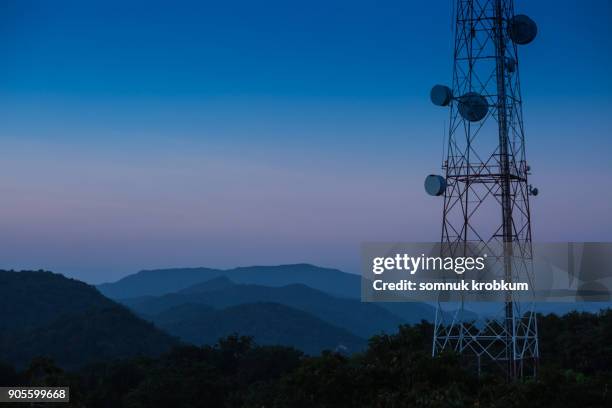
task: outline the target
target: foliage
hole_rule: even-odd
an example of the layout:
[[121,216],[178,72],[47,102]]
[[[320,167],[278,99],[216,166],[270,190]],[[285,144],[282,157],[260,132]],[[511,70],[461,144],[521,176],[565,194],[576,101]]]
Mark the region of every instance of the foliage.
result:
[[213,346],[180,346],[158,358],[137,358],[114,360],[88,366],[76,372],[66,374],[46,359],[35,359],[28,369],[18,373],[5,365],[0,365],[0,378],[3,382],[19,380],[23,384],[70,384],[75,399],[70,405],[97,408],[183,407],[258,408],[354,407],[395,408],[411,407],[446,408],[450,407],[533,408],[550,407],[591,408],[612,406],[612,368],[610,364],[612,337],[612,310],[596,314],[573,313],[562,317],[540,316],[541,348],[543,352],[538,378],[508,384],[503,377],[492,375],[479,378],[463,368],[457,355],[448,354],[433,359],[430,355],[432,325],[425,322],[412,326],[401,326],[397,332],[372,337],[365,352],[348,356],[326,351],[319,356],[306,356],[293,348],[276,346],[258,346],[248,337],[234,335],[221,339]]

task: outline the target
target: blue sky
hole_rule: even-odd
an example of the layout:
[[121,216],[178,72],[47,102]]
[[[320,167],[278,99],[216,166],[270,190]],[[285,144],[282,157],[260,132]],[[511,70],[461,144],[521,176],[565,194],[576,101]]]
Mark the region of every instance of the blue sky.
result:
[[[423,176],[439,170],[446,111],[432,106],[427,95],[432,84],[450,82],[452,67],[451,1],[397,1],[371,1],[85,2],[5,1],[0,24],[0,112],[0,266],[6,268],[46,268],[93,282],[112,280],[143,268],[179,266],[233,267],[241,265],[307,262],[357,272],[360,242],[376,240],[430,241],[439,239],[441,202],[422,193]],[[537,241],[612,240],[609,179],[612,172],[611,31],[612,7],[608,1],[537,1],[516,0],[516,11],[530,15],[540,26],[537,41],[520,49],[527,151],[533,170],[532,181],[543,193],[532,202],[534,237]]]

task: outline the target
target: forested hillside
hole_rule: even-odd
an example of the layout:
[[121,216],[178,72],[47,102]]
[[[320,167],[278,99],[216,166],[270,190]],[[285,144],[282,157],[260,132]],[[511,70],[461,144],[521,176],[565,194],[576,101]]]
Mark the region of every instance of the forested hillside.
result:
[[[208,407],[268,407],[279,408],[392,407],[396,408],[423,407],[445,408],[453,407],[538,408],[599,408],[612,406],[612,349],[612,311],[608,310],[597,315],[574,313],[562,317],[540,316],[542,358],[538,378],[507,384],[503,376],[492,373],[479,378],[462,368],[456,356],[450,354],[436,358],[430,356],[432,326],[425,322],[415,326],[402,326],[397,333],[371,337],[367,351],[349,356],[331,352],[309,358],[293,348],[255,345],[249,337],[233,336],[221,339],[213,346],[181,346],[159,358],[135,358],[104,362],[66,373],[46,359],[36,359],[28,369],[17,372],[9,366],[0,366],[0,385],[71,385],[72,407],[154,408],[159,407],[191,408]],[[564,352],[571,344],[576,346]]]
[[0,359],[20,367],[28,364],[34,357],[41,356],[51,357],[61,367],[78,367],[91,362],[138,355],[151,356],[159,355],[179,343],[176,339],[157,329],[150,323],[139,318],[126,308],[101,295],[95,288],[77,280],[69,279],[59,274],[41,271],[36,272],[26,271],[20,272],[0,271]]

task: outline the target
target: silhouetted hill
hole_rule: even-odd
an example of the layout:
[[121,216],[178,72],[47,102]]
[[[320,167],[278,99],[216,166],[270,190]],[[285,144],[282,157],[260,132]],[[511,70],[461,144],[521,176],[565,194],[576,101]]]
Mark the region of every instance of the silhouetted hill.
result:
[[28,363],[34,357],[41,355],[53,358],[61,366],[77,366],[102,359],[140,355],[157,355],[177,343],[175,339],[157,329],[151,324],[137,317],[124,307],[103,296],[94,288],[82,282],[49,272],[14,272],[0,271],[0,359],[20,366]]
[[237,283],[262,285],[267,286],[283,286],[296,283],[303,284],[308,286],[336,296],[356,298],[360,298],[360,276],[343,272],[335,269],[323,268],[307,264],[294,264],[292,265],[240,267],[234,269],[224,270],[205,268],[196,268],[166,269],[142,271],[124,278],[116,282],[102,284],[97,287],[105,295],[114,299],[130,298],[150,295],[157,296],[178,291],[202,282],[208,281],[217,277],[225,277]]
[[358,336],[366,338],[384,331],[389,333],[395,332],[400,324],[406,321],[374,303],[363,303],[356,299],[340,298],[335,297],[301,284],[295,284],[279,287],[275,287],[247,284],[232,284],[227,280],[222,281],[225,287],[221,289],[213,289],[219,286],[218,278],[213,281],[205,282],[179,292],[158,297],[147,297],[123,300],[124,304],[142,316],[153,316],[176,306],[187,304],[203,304],[218,308],[224,308],[248,303],[265,302],[277,303],[301,310],[331,324],[348,330]]
[[186,341],[199,345],[216,343],[219,338],[236,333],[253,337],[256,343],[264,345],[278,345],[291,346],[310,354],[317,354],[324,350],[344,350],[350,353],[365,349],[366,341],[343,329],[334,326],[305,312],[278,303],[251,303],[234,306],[219,310],[200,304],[184,304],[167,310],[152,318],[156,325]]
[[43,326],[52,322],[59,316],[74,313],[85,309],[109,307],[117,304],[100,294],[95,288],[77,280],[66,278],[59,274],[40,271],[36,272],[28,271],[16,272],[0,271],[0,331],[15,329],[24,329]]

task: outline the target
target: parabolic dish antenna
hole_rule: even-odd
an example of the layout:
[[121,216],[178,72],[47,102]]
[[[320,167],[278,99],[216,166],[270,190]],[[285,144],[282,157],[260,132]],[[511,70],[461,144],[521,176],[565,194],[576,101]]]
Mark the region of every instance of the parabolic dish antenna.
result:
[[450,88],[446,86],[442,85],[436,85],[431,89],[430,96],[431,100],[435,105],[440,106],[448,106],[452,98],[452,92]]
[[483,96],[475,92],[469,92],[462,96],[459,100],[459,112],[463,118],[467,120],[472,122],[476,122],[484,119],[488,112],[488,104],[487,99]]
[[515,43],[521,45],[527,44],[533,41],[537,34],[537,25],[532,19],[525,15],[520,14],[514,16],[509,20],[507,28],[510,39]]
[[446,188],[447,184],[445,178],[439,175],[432,175],[427,176],[424,183],[424,186],[427,193],[432,196],[439,196],[443,194]]

